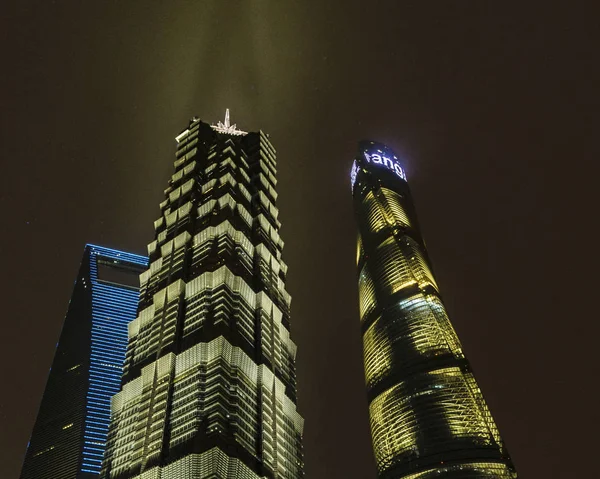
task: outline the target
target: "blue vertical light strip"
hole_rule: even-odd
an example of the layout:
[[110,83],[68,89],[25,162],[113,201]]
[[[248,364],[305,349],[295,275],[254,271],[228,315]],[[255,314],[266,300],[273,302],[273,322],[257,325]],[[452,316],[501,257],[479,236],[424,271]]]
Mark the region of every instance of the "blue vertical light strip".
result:
[[90,253],[90,277],[92,292],[92,323],[89,386],[86,402],[86,412],[81,470],[83,472],[99,474],[106,444],[110,420],[110,402],[113,395],[119,392],[123,365],[125,358],[128,337],[127,332],[128,323],[136,317],[139,295],[138,290],[98,281],[97,257],[117,263],[127,263],[147,267],[148,261],[146,257],[89,244]]

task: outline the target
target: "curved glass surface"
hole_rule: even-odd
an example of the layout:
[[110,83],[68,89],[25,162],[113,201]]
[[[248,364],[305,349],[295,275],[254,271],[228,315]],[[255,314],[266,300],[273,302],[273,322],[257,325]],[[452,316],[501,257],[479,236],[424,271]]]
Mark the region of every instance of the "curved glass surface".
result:
[[[353,189],[355,213],[359,230],[357,249],[359,307],[363,337],[364,360],[373,445],[380,478],[409,479],[450,478],[515,478],[516,474],[490,413],[463,353],[461,345],[445,310],[419,229],[405,176],[399,176],[384,162],[387,157],[397,165],[398,159],[388,147],[371,142],[362,142],[353,170]],[[383,162],[374,161],[383,157]]]

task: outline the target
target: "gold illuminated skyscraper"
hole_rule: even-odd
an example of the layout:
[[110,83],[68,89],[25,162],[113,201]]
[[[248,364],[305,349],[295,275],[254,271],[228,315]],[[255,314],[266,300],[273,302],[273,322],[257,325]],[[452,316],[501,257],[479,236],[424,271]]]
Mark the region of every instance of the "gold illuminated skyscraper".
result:
[[352,167],[351,177],[355,213],[359,231],[357,253],[360,311],[366,379],[373,445],[380,479],[514,479],[516,475],[508,454],[462,350],[461,345],[445,311],[421,235],[404,170],[394,153],[383,144],[363,140],[359,145],[359,151]]
[[137,318],[129,324],[129,337],[121,391],[113,398],[111,424],[101,476],[107,479],[295,479],[303,478],[302,439],[303,420],[296,410],[295,344],[290,337],[290,297],[285,288],[287,267],[282,258],[283,241],[279,234],[275,150],[263,131],[247,133],[230,124],[228,111],[224,122],[213,126],[194,118],[178,137],[173,173],[164,192],[166,198],[160,205],[160,215],[154,224],[156,235],[148,247],[149,269],[140,276],[140,299]]

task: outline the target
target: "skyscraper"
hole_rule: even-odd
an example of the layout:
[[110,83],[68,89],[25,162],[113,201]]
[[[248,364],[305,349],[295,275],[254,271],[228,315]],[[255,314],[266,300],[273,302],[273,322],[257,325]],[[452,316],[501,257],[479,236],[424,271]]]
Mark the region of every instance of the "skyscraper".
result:
[[359,142],[359,151],[352,167],[351,177],[355,214],[359,230],[357,252],[360,315],[363,341],[364,359],[372,438],[380,479],[499,478],[516,478],[512,464],[445,310],[419,228],[404,170],[394,153],[385,145],[368,141]]
[[149,244],[150,268],[142,275],[138,317],[129,325],[129,338],[122,390],[113,398],[111,427],[103,471],[104,479],[273,478],[295,479],[304,476],[301,442],[303,421],[296,409],[295,345],[290,338],[290,297],[285,288],[287,267],[282,260],[283,241],[279,235],[275,151],[264,132],[246,133],[229,124],[229,112],[224,122],[212,126],[194,118],[177,138],[175,170],[168,184],[155,226],[156,238]]
[[91,479],[99,476],[109,425],[110,399],[119,389],[122,369],[127,345],[127,324],[135,318],[138,299],[139,274],[146,269],[147,258],[90,244],[86,246],[38,414],[22,468],[21,479]]

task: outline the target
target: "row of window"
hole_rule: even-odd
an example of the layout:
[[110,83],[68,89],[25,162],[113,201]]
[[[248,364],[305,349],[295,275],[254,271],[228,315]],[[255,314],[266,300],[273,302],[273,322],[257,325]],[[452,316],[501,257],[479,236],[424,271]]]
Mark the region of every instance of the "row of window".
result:
[[471,374],[461,371],[457,366],[420,374],[397,384],[385,391],[372,401],[370,405],[371,427],[376,460],[381,473],[398,463],[423,456],[427,456],[441,453],[452,454],[447,451],[459,449],[464,452],[469,449],[498,448],[500,441],[496,427]]
[[[259,455],[261,451],[270,452],[273,463],[266,456],[260,459],[275,472],[283,462],[290,473],[299,474],[302,459],[299,455],[303,421],[296,411],[296,405],[285,395],[285,387],[265,365],[257,365],[239,348],[220,337],[208,343],[200,343],[176,356],[171,353],[143,368],[141,376],[126,385],[113,401],[113,421],[112,446],[109,453],[111,470],[116,474],[133,469],[142,459],[146,460],[159,450],[166,427],[170,427],[171,447],[198,434],[208,432],[231,435],[253,455]],[[173,403],[167,424],[166,399],[169,388],[173,388]]]

